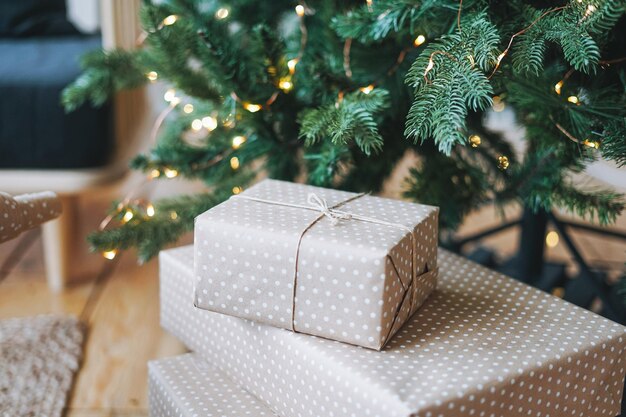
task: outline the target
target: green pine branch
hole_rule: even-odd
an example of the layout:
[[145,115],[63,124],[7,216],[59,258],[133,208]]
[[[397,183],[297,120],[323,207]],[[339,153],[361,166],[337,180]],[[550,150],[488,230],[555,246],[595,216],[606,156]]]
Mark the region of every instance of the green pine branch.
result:
[[190,196],[179,196],[174,198],[161,200],[154,205],[155,213],[152,218],[137,212],[130,221],[119,227],[93,233],[87,238],[93,250],[101,252],[117,249],[122,250],[137,247],[139,261],[145,262],[158,254],[163,247],[179,239],[183,234],[193,230],[194,220],[196,216],[225,200],[230,194],[230,190],[206,194],[202,194]]
[[496,27],[491,23],[485,13],[464,18],[462,22],[462,30],[430,44],[415,61],[407,74],[406,83],[414,89],[414,101],[408,113],[405,131],[406,136],[419,143],[432,138],[441,152],[450,155],[454,145],[466,143],[465,121],[469,111],[482,111],[490,105],[493,89],[485,73],[494,60],[499,37]]
[[340,102],[328,104],[319,108],[306,111],[300,118],[301,125],[300,136],[304,139],[307,146],[312,146],[321,140],[328,139],[336,145],[345,145],[353,141],[364,154],[369,155],[382,151],[383,139],[379,132],[375,118],[375,114],[389,106],[389,93],[382,89],[374,89],[368,93],[357,91],[346,95]]

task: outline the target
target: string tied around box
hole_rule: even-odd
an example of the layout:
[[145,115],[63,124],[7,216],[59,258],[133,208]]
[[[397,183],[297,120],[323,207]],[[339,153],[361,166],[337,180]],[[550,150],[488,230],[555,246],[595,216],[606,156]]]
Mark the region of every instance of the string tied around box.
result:
[[[272,205],[316,211],[321,214],[306,226],[299,236],[296,249],[292,299],[291,320],[291,331],[298,332],[295,328],[295,313],[296,293],[298,274],[298,268],[301,244],[306,233],[317,223],[325,217],[328,218],[333,226],[337,226],[342,221],[350,221],[354,220],[359,221],[387,226],[402,230],[408,233],[411,241],[411,282],[405,287],[398,275],[398,279],[405,292],[405,295],[400,303],[390,326],[390,332],[398,316],[405,298],[408,294],[414,284],[416,276],[419,275],[415,269],[415,258],[417,254],[417,244],[413,229],[403,224],[391,222],[351,212],[340,210],[338,208],[348,203],[356,200],[368,194],[365,193],[356,194],[336,204],[329,206],[326,199],[314,193],[308,193],[307,204],[302,204],[290,203],[251,196],[243,194],[233,195],[231,198],[248,200]],[[414,299],[410,298],[409,312],[413,307]]]

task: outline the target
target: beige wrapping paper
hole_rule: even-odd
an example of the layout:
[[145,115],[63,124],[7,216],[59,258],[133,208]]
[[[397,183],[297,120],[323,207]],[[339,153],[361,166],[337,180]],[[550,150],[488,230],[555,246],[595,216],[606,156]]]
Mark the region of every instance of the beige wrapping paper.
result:
[[437,208],[423,205],[273,180],[266,180],[197,217],[195,227],[195,260],[196,272],[195,305],[200,308],[257,321],[279,327],[379,350],[418,309],[436,286],[437,268]]
[[47,221],[58,217],[62,211],[62,206],[60,200],[54,192],[44,192],[29,194],[25,194],[13,197],[6,193],[0,192],[0,243],[16,237],[23,232],[27,230],[38,226]]
[[622,326],[441,249],[439,253],[440,276],[437,290],[381,352],[296,333],[238,318],[193,308],[193,248],[187,247],[161,252],[161,320],[163,327],[178,337],[189,347],[217,366],[234,381],[266,403],[281,417],[514,417],[521,416],[544,417],[613,417],[619,415],[626,362],[626,328]]
[[263,403],[251,394],[244,391],[211,365],[195,354],[186,354],[178,356],[149,362],[148,366],[149,382],[149,417],[156,417],[275,417],[274,413]]

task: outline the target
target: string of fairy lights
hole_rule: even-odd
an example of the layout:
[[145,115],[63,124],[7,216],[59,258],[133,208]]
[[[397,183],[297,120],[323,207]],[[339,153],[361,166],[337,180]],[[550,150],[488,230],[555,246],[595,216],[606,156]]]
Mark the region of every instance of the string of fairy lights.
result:
[[[314,10],[301,1],[294,9],[298,22],[300,33],[300,46],[296,56],[286,61],[288,75],[279,77],[276,84],[277,90],[263,102],[255,103],[243,99],[233,90],[229,95],[233,101],[233,108],[229,115],[220,121],[215,113],[194,119],[189,127],[192,132],[213,132],[220,124],[227,128],[234,128],[237,118],[237,105],[252,114],[270,108],[280,94],[288,94],[294,87],[293,79],[298,65],[303,57],[308,38],[308,33],[305,21],[305,16],[314,14]],[[175,168],[164,166],[151,169],[142,183],[127,194],[116,207],[115,211],[107,216],[100,224],[99,231],[105,230],[114,219],[118,219],[123,225],[137,218],[147,220],[156,216],[156,209],[151,202],[141,199],[132,199],[137,190],[152,180],[163,177],[170,179],[177,177],[180,173]],[[182,111],[186,114],[193,114],[195,110],[193,103],[183,103],[183,98],[179,97],[175,89],[171,88],[164,93],[164,100],[169,104],[157,117],[150,133],[151,142],[155,143],[161,126],[169,114],[175,109],[182,105]],[[191,171],[204,170],[228,158],[231,169],[238,170],[241,164],[237,156],[231,156],[232,152],[244,145],[247,140],[245,135],[237,135],[232,138],[231,149],[204,163],[191,165]],[[497,56],[490,78],[494,76],[513,45],[515,38],[525,33],[547,15],[563,9],[568,6],[561,6],[546,11],[526,27],[511,36],[506,48]],[[386,72],[386,76],[392,76],[398,69],[411,49],[419,47],[426,43],[428,38],[423,34],[418,34],[410,45],[401,50],[393,66]],[[344,40],[343,55],[344,73],[348,79],[352,79],[351,58],[352,38]],[[438,50],[431,53],[423,74],[426,83],[432,82],[428,77],[435,65],[434,58],[440,54],[456,61],[456,57],[447,52]],[[588,147],[599,149],[600,143],[596,141],[577,139],[555,121],[555,126],[569,139]],[[157,25],[156,32],[177,23],[181,17],[177,15],[168,15]],[[555,93],[560,96],[565,83],[573,72],[571,68],[554,87]],[[497,160],[498,169],[505,170],[509,168],[510,163],[507,155],[498,155]],[[229,18],[230,10],[226,7],[220,7],[214,14],[215,19],[222,20]],[[505,104],[500,96],[493,97],[492,109],[497,112],[504,110]],[[473,134],[467,138],[472,148],[480,147],[482,140],[479,135]],[[382,80],[378,80],[357,89],[365,94],[369,94]],[[461,22],[463,0],[459,0],[457,19],[458,30],[462,31]],[[159,81],[158,71],[149,71],[145,77],[152,83]],[[105,258],[111,260],[118,254],[115,248],[101,253]],[[567,101],[573,105],[581,105],[582,101],[575,95],[567,96]],[[582,19],[586,18],[596,10],[595,6],[589,4]],[[144,31],[137,40],[138,46],[142,46],[149,33]],[[340,104],[346,91],[341,90],[338,94],[336,105]],[[244,191],[240,185],[232,188],[233,195]],[[367,8],[371,13],[374,0],[365,0]],[[178,214],[174,211],[170,211],[169,216],[172,220],[178,220]],[[603,61],[607,66],[623,60]],[[201,39],[210,47],[210,45],[200,32]],[[270,72],[276,73],[276,68],[270,68]]]

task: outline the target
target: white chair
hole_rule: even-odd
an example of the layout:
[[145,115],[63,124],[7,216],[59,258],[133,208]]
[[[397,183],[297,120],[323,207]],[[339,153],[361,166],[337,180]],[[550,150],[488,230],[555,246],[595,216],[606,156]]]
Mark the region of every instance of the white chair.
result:
[[[54,292],[64,288],[70,279],[70,243],[76,239],[84,239],[84,236],[77,236],[74,232],[77,196],[96,191],[101,187],[114,185],[120,182],[128,171],[128,160],[135,151],[131,145],[136,135],[136,128],[144,116],[144,90],[120,93],[114,100],[114,129],[116,148],[110,163],[104,167],[91,169],[57,170],[0,169],[0,190],[13,194],[31,193],[43,189],[47,189],[57,193],[63,204],[63,214],[58,218],[43,225],[42,234],[46,272],[49,286]],[[140,32],[138,17],[140,0],[100,0],[100,10],[103,47],[107,49],[117,47],[134,48]]]

